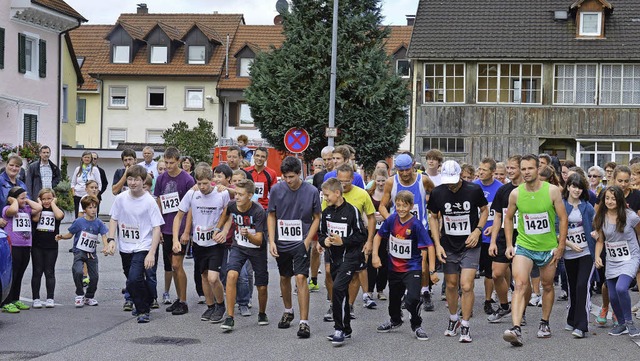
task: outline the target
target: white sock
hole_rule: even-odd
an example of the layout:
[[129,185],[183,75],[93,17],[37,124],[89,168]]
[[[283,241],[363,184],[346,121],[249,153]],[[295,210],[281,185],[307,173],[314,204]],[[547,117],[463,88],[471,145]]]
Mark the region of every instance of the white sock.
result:
[[465,327],[469,327],[469,321],[467,320],[461,320],[461,325]]
[[309,325],[308,320],[300,320],[300,324],[304,324]]
[[458,314],[451,314],[450,316],[450,320],[453,321],[457,321],[459,318]]
[[287,313],[293,313],[293,309],[292,308],[288,309],[285,308],[284,312]]
[[422,287],[421,290],[421,294],[424,294],[425,292],[429,293],[429,288],[427,287]]

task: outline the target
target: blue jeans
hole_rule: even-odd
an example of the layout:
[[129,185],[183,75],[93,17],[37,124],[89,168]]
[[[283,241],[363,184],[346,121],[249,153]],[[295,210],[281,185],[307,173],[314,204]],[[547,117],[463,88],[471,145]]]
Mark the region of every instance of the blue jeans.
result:
[[[145,270],[146,276],[145,280],[147,283],[150,290],[151,290],[153,299],[157,299],[157,273],[156,273],[158,257],[158,253],[156,251],[155,263],[154,267],[148,270]],[[124,274],[127,279],[129,278],[129,274],[131,266],[131,261],[134,254],[132,253],[126,253],[120,252]],[[133,300],[127,288],[124,294],[125,301],[133,301]]]
[[154,298],[153,298],[155,286],[148,274],[152,273],[155,275],[157,264],[156,264],[150,269],[145,269],[144,264],[144,260],[148,253],[148,251],[140,251],[132,254],[127,281],[127,290],[131,297],[138,313],[149,313],[151,304]]
[[247,306],[251,300],[252,293],[253,289],[253,270],[251,262],[247,260],[241,270],[238,277],[237,288],[237,295],[236,300],[237,304],[243,306]]

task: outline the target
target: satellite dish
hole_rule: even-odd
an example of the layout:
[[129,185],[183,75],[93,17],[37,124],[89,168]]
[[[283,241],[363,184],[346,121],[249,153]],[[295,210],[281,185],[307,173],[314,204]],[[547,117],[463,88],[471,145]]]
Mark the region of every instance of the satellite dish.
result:
[[283,15],[276,15],[273,20],[274,25],[282,25],[284,20],[282,16]]
[[276,3],[276,9],[279,14],[283,14],[288,12],[289,6],[287,0],[278,0]]

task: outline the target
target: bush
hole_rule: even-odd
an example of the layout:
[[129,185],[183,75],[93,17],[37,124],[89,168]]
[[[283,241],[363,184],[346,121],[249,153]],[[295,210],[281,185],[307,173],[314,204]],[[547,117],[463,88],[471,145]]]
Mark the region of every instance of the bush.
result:
[[74,212],[74,204],[73,197],[71,193],[71,186],[69,180],[63,180],[53,189],[56,193],[57,202],[56,203],[59,208],[65,211]]

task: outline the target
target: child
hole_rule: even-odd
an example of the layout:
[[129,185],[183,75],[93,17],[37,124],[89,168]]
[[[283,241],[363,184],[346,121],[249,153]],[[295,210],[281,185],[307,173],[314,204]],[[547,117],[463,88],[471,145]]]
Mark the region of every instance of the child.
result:
[[439,280],[435,270],[435,253],[432,241],[423,225],[410,212],[414,204],[414,194],[406,190],[398,192],[394,201],[396,212],[392,214],[384,221],[374,239],[372,258],[372,263],[375,268],[381,267],[381,261],[378,254],[382,238],[389,237],[389,254],[388,271],[389,293],[389,310],[390,320],[378,326],[377,331],[385,333],[402,326],[401,297],[407,290],[404,300],[405,307],[411,314],[411,327],[418,340],[428,340],[428,336],[422,327],[422,320],[420,316],[420,299],[422,264],[421,251],[427,250],[430,279],[434,285]]
[[[88,180],[85,187],[86,191],[86,195],[82,198],[92,195],[97,198],[99,194],[99,190],[98,183],[93,180]],[[83,266],[83,278],[82,282],[85,287],[89,285],[90,279],[88,272],[87,266],[85,263]],[[84,217],[84,212],[81,201],[79,207],[78,213],[78,217],[80,218]],[[99,209],[99,203],[98,206]]]
[[118,195],[115,199],[111,209],[111,218],[109,223],[108,254],[114,254],[116,247],[115,240],[116,230],[119,229],[118,240],[118,245],[127,277],[127,290],[135,305],[135,314],[138,323],[148,323],[150,308],[153,301],[153,290],[157,285],[149,280],[151,274],[155,275],[156,269],[155,255],[161,240],[161,231],[160,227],[164,222],[156,202],[150,194],[143,189],[143,184],[147,174],[145,167],[139,165],[135,165],[128,168],[125,175],[127,182],[128,190]]
[[226,254],[224,248],[224,238],[221,243],[215,241],[213,235],[220,228],[215,228],[223,211],[230,199],[227,191],[218,192],[212,185],[213,173],[209,165],[196,167],[195,174],[198,190],[189,190],[182,199],[178,207],[178,211],[173,222],[173,243],[179,242],[178,238],[181,224],[185,214],[191,212],[193,221],[185,226],[183,236],[192,229],[194,262],[196,271],[202,275],[202,283],[203,291],[208,308],[201,316],[201,320],[216,323],[221,322],[224,315],[224,291],[219,277],[223,260]]
[[150,172],[148,173],[144,182],[143,187],[144,191],[149,193],[149,194],[153,196],[152,191],[154,183],[154,179]]
[[[68,233],[56,236],[55,240],[75,238],[73,247],[74,257],[72,268],[73,279],[76,287],[75,307],[80,308],[86,305],[93,306],[97,306],[98,302],[95,298],[95,293],[97,289],[98,277],[98,267],[97,248],[99,235],[102,235],[103,247],[102,253],[107,254],[107,242],[106,235],[108,231],[106,226],[101,220],[97,218],[97,209],[99,202],[95,196],[89,195],[82,198],[80,202],[84,210],[84,217],[76,219],[69,228]],[[86,263],[90,281],[85,294],[83,288],[83,264]]]
[[244,159],[245,160],[249,162],[249,167],[253,156],[253,151],[247,146],[248,142],[248,138],[246,135],[242,134],[237,137],[237,140],[238,146],[241,150],[242,154],[241,154]]
[[20,301],[21,286],[23,277],[29,262],[32,243],[32,235],[31,220],[36,221],[36,217],[42,209],[41,205],[28,199],[25,189],[19,186],[11,188],[8,193],[7,200],[7,204],[2,211],[2,219],[6,221],[6,225],[4,229],[9,238],[12,251],[12,283],[10,292],[2,309],[4,312],[13,313],[18,313],[22,310],[28,310],[30,307]]
[[345,201],[342,195],[343,191],[342,184],[335,178],[331,178],[322,185],[323,198],[328,206],[323,210],[318,239],[319,244],[324,248],[331,249],[330,255],[330,271],[333,281],[332,304],[336,305],[333,309],[334,328],[335,332],[327,337],[334,346],[341,346],[346,338],[350,338],[352,331],[350,323],[349,285],[353,276],[360,264],[360,256],[362,245],[367,241],[367,231],[364,227],[362,216],[357,208]]
[[33,235],[32,258],[33,266],[31,283],[33,300],[33,308],[42,308],[43,304],[40,298],[40,287],[43,273],[45,277],[47,296],[43,307],[50,308],[54,308],[54,293],[56,281],[55,276],[55,266],[58,254],[58,245],[55,237],[59,232],[60,222],[64,217],[64,213],[56,204],[55,192],[49,188],[43,188],[38,195],[38,203],[42,205],[43,209],[41,213],[33,220],[37,221]]

